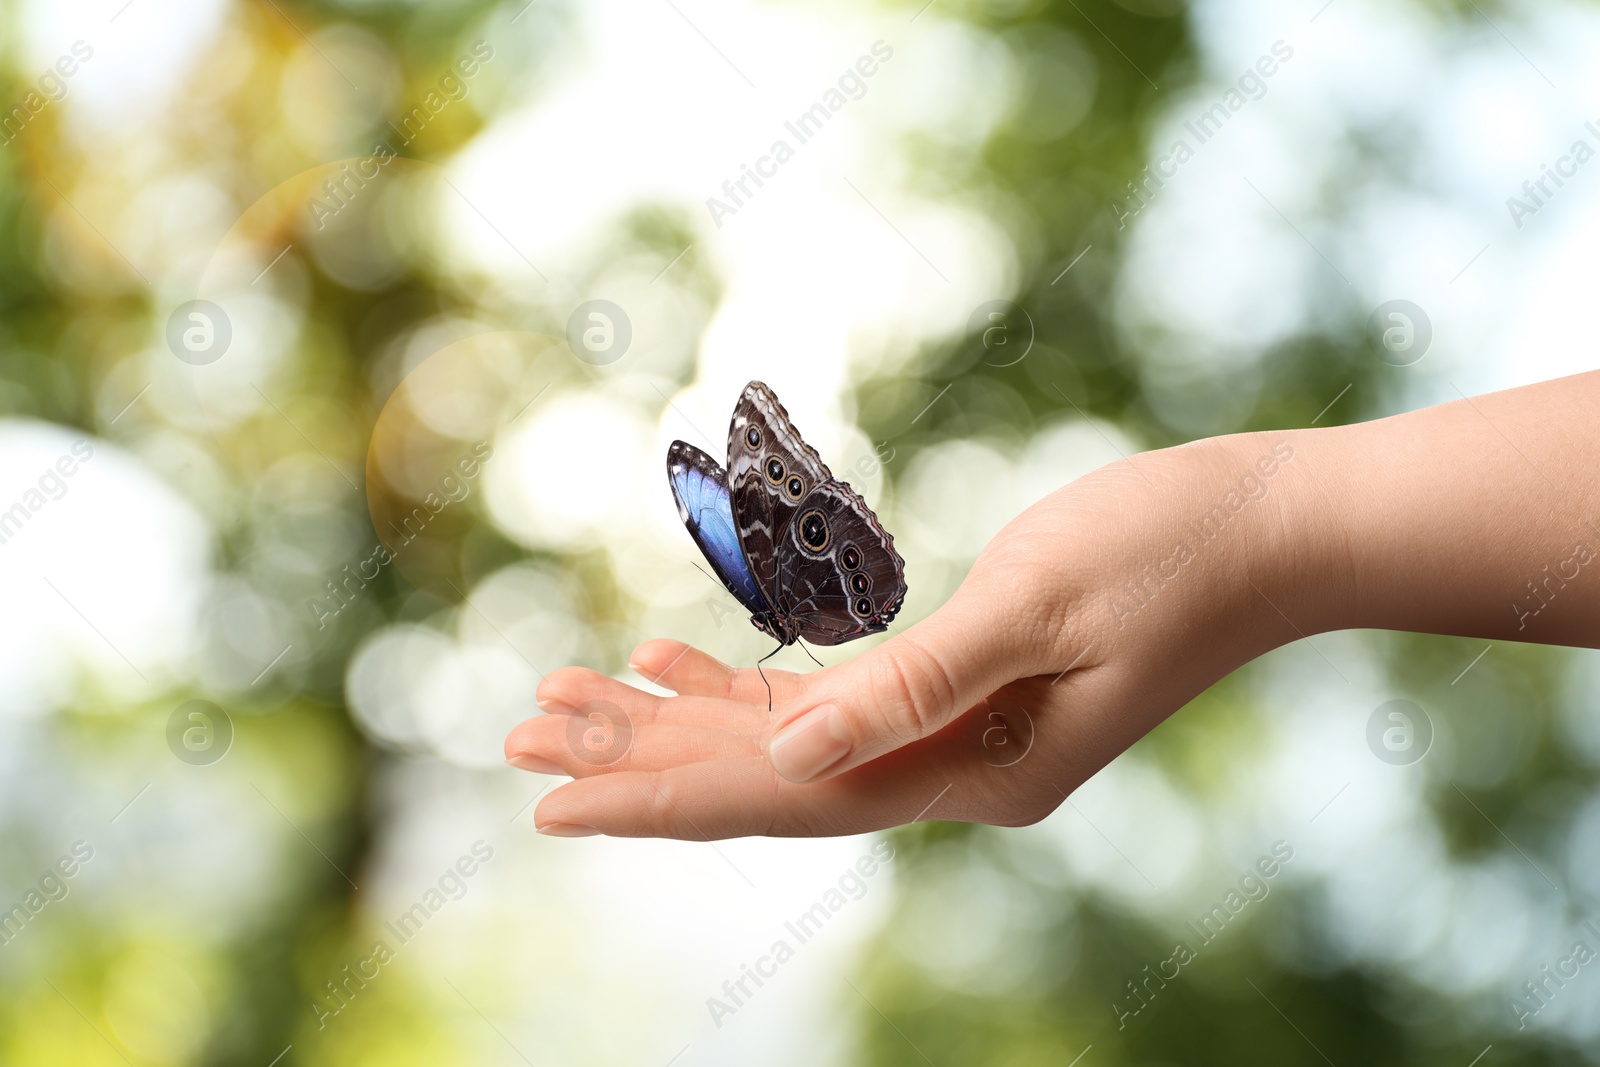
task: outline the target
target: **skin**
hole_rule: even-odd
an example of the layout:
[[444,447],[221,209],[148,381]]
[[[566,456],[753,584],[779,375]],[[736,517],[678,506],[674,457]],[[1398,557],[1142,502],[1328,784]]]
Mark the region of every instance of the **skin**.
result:
[[[506,739],[507,761],[526,770],[575,778],[541,800],[534,819],[543,834],[706,839],[752,835],[813,836],[856,834],[929,817],[1018,827],[1038,821],[1131,744],[1224,675],[1279,645],[1334,629],[1375,628],[1600,648],[1600,371],[1349,426],[1225,436],[1122,459],[1065,486],[1018,515],[986,547],[955,594],[935,613],[851,661],[806,674],[769,671],[775,708],[754,669],[735,670],[680,642],[654,639],[636,648],[630,667],[677,695],[661,697],[581,667],[556,670],[538,688],[541,715],[519,724]],[[582,705],[598,699],[622,709],[632,726],[628,745],[615,761],[597,766],[590,750],[607,740],[607,723]]]

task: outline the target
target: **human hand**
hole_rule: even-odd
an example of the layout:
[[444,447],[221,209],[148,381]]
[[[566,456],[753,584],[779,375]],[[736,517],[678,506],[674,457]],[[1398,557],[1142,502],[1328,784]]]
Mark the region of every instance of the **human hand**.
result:
[[[733,669],[678,641],[656,640],[638,646],[629,666],[677,695],[662,698],[582,667],[555,670],[539,686],[538,701],[547,714],[523,722],[506,738],[507,761],[524,769],[576,777],[540,802],[535,820],[543,833],[714,839],[744,835],[813,836],[861,833],[927,817],[1010,825],[1031,824],[1055,809],[1074,788],[1177,708],[1239,664],[1295,635],[1268,600],[1286,579],[1274,487],[1294,449],[1285,440],[1247,434],[1121,460],[1067,486],[1022,513],[993,539],[952,598],[929,617],[850,661],[805,675],[769,670],[774,712],[769,715],[767,688],[754,669]],[[601,766],[579,742],[595,703],[630,736]],[[1216,526],[1207,541],[1190,531],[1196,521]]]

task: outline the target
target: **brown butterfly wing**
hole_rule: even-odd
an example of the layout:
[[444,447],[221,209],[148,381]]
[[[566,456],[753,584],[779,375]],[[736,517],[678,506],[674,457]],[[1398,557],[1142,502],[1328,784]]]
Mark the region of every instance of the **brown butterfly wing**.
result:
[[806,496],[833,476],[818,454],[801,437],[772,390],[759,380],[747,384],[735,409],[729,429],[728,478],[733,513],[747,565],[768,604],[776,606],[781,580],[777,554],[787,529]]
[[800,504],[777,549],[779,586],[774,603],[780,614],[792,618],[802,638],[816,645],[835,645],[886,629],[901,607],[907,591],[903,560],[893,547],[893,540],[864,501],[845,483],[830,480],[810,492]]

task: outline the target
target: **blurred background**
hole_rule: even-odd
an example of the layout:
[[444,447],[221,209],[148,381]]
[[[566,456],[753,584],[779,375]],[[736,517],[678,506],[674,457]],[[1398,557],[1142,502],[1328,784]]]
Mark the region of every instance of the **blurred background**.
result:
[[[546,670],[576,662],[623,677],[635,642],[673,635],[746,665],[769,647],[697,563],[661,475],[675,436],[717,453],[743,382],[767,380],[813,445],[874,504],[907,561],[910,621],[943,602],[992,532],[1037,497],[1122,454],[1221,433],[1357,421],[1591,366],[1600,180],[1600,10],[1590,4],[1348,0],[910,0],[906,2],[109,0],[65,5],[10,0],[0,10],[0,1064],[894,1064],[1579,1063],[1600,1053],[1600,674],[1596,653],[1374,633],[1337,633],[1284,648],[1218,684],[1075,793],[1049,820],[1019,831],[930,822],[871,839],[697,844],[539,838],[530,805],[556,781],[504,768],[500,746]],[[842,880],[845,904],[758,988],[730,989]],[[846,872],[876,848],[894,855],[858,886]]]

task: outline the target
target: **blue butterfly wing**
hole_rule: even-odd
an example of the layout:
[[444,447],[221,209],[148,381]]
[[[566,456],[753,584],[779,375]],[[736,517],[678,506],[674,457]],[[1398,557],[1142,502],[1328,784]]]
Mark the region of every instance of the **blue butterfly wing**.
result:
[[682,441],[674,441],[669,448],[667,465],[670,485],[677,505],[680,518],[718,577],[729,591],[754,616],[765,615],[768,606],[746,562],[734,519],[726,471],[708,454]]

